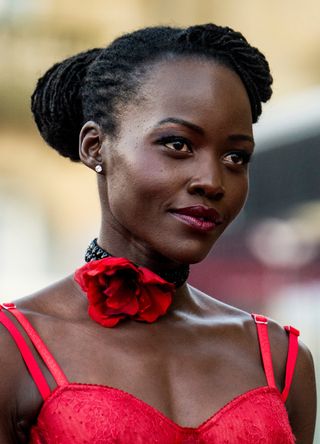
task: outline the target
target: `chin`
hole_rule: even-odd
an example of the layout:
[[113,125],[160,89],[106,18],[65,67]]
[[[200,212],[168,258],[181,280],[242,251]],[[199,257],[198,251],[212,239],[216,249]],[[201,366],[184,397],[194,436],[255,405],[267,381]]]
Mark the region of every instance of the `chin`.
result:
[[224,232],[226,226],[220,226],[214,233],[210,233],[207,235],[195,235],[191,236],[188,232],[186,236],[172,236],[162,239],[167,239],[161,245],[157,245],[161,250],[162,255],[170,261],[180,264],[195,264],[204,260],[210,252],[215,244]]
[[195,264],[199,263],[205,259],[209,252],[209,251],[204,254],[193,254],[185,255],[184,260],[181,260],[180,263],[189,264]]
[[194,248],[190,245],[186,246],[177,247],[174,252],[167,252],[166,256],[170,261],[181,264],[195,264],[200,262],[205,259],[211,250],[212,246],[211,244],[209,248]]

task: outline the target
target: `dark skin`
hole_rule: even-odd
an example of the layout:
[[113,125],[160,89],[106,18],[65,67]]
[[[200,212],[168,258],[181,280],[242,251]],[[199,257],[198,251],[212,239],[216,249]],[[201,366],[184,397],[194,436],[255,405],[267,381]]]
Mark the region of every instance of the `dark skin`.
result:
[[[244,87],[238,76],[228,68],[209,61],[187,58],[154,64],[138,95],[142,100],[127,105],[122,112],[120,130],[116,139],[109,138],[95,122],[86,122],[80,134],[80,153],[82,161],[92,169],[99,163],[104,170],[97,177],[103,217],[98,243],[116,256],[124,256],[139,264],[155,269],[175,268],[182,263],[196,263],[204,258],[223,231],[236,216],[245,202],[248,186],[247,157],[253,150],[250,104]],[[29,319],[61,366],[69,381],[107,385],[127,391],[154,407],[182,426],[197,427],[236,396],[254,388],[267,385],[261,361],[255,326],[249,314],[216,300],[185,284],[177,290],[168,313],[152,325],[127,320],[111,330],[103,328],[88,317],[86,297],[70,276],[56,284],[17,302],[17,306]],[[0,413],[0,443],[7,444],[27,442],[27,435],[42,405],[42,400],[9,334],[0,325]],[[292,428],[299,444],[312,444],[315,418],[315,385],[312,358],[306,347],[301,343],[291,391],[286,404]],[[223,215],[223,223],[211,232],[200,233],[172,216],[169,209],[202,204],[214,208]],[[270,335],[276,381],[280,390],[283,386],[288,340],[283,328],[270,321]],[[51,386],[56,387],[51,377],[38,359]]]

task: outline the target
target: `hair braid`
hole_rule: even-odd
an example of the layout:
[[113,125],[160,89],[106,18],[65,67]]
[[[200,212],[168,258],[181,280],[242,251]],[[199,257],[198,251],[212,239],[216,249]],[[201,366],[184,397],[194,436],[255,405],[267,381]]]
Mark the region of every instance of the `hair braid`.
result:
[[81,127],[86,120],[94,120],[102,126],[105,132],[112,136],[116,135],[121,107],[134,99],[139,99],[137,92],[144,80],[144,74],[154,62],[164,59],[190,55],[214,60],[229,67],[237,73],[242,80],[248,94],[251,106],[253,122],[256,122],[261,112],[261,103],[267,101],[271,96],[272,79],[268,63],[262,53],[250,45],[242,34],[227,27],[223,27],[211,24],[193,26],[185,29],[166,27],[154,27],[142,29],[120,37],[104,49],[93,49],[70,58],[54,66],[39,80],[32,98],[32,110],[40,132],[49,145],[56,149],[63,155],[75,161],[79,160],[78,149],[78,138]]
[[83,118],[81,92],[83,78],[84,78],[88,67],[97,56],[101,50],[99,49],[93,49],[89,51],[81,53],[55,65],[45,73],[43,77],[39,79],[35,90],[31,98],[31,107],[36,123],[43,138],[49,145],[58,150],[60,154],[73,160],[79,160],[78,149],[78,139],[80,130],[83,123]]
[[251,46],[240,32],[236,32],[228,27],[221,27],[211,24],[200,26],[195,26],[183,31],[179,42],[185,41],[187,45],[188,51],[202,54],[206,57],[213,57],[236,71],[242,80],[246,88],[250,101],[252,112],[253,122],[255,123],[262,111],[261,102],[267,102],[272,94],[271,86],[273,81],[270,72],[269,66],[263,54],[257,49]]

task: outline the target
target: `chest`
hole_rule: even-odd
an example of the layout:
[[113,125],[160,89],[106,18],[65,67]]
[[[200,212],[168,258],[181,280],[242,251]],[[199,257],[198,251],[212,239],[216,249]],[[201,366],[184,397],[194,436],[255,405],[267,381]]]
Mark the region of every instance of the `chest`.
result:
[[[146,336],[145,330],[130,331],[126,330],[110,331],[106,334],[101,331],[71,326],[66,332],[55,328],[55,334],[47,327],[47,337],[42,337],[70,382],[67,386],[57,389],[44,405],[40,400],[38,408],[32,411],[40,411],[37,422],[37,427],[33,428],[35,443],[42,434],[49,444],[51,435],[61,440],[63,436],[73,436],[73,442],[78,442],[77,434],[85,424],[93,426],[93,432],[101,436],[101,442],[139,442],[146,442],[146,436],[156,436],[159,443],[178,442],[202,443],[209,442],[219,442],[218,438],[224,430],[234,426],[234,418],[238,418],[238,426],[229,433],[246,436],[248,429],[254,439],[261,435],[272,439],[264,442],[294,442],[280,441],[279,435],[288,436],[290,428],[285,408],[276,390],[267,388],[261,362],[258,345],[245,336],[223,335],[216,331],[211,332],[195,329],[160,330],[151,328]],[[271,433],[277,418],[281,420]],[[138,433],[134,441],[132,433]],[[257,428],[257,417],[261,423]],[[35,401],[30,398],[30,406]],[[242,441],[252,443],[258,441]]]
[[[69,381],[90,384],[97,384],[121,390],[132,395],[163,414],[168,418],[179,424],[196,427],[235,397],[253,388],[266,385],[258,350],[254,347],[247,349],[240,341],[236,346],[233,338],[227,338],[223,341],[213,336],[199,335],[194,332],[179,331],[165,334],[151,331],[150,335],[138,334],[123,334],[108,332],[108,336],[91,336],[78,338],[73,334],[68,334],[68,339],[64,341],[64,352],[56,351],[60,358],[59,362]],[[53,349],[57,346],[52,344]]]
[[83,386],[74,384],[67,387],[59,389],[44,406],[39,415],[37,425],[33,427],[31,443],[45,442],[49,444],[58,442],[62,444],[72,442],[76,444],[86,442],[120,443],[124,444],[152,442],[162,444],[175,443],[204,444],[213,442],[219,444],[240,442],[246,444],[252,444],[260,442],[267,444],[292,444],[294,440],[284,406],[277,391],[269,388],[259,388],[237,398],[209,418],[197,427],[184,427],[179,425],[148,405],[126,393],[113,389],[108,389],[95,386]]

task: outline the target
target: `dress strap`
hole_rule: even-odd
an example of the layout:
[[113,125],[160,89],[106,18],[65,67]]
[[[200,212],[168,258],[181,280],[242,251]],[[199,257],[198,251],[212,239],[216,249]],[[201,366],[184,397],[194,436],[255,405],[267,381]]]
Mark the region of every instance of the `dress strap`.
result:
[[0,304],[2,308],[8,310],[15,317],[22,327],[28,336],[49,370],[56,382],[58,386],[65,385],[69,382],[56,361],[48,349],[39,335],[32,326],[26,317],[16,308],[15,304],[9,303],[5,304]]
[[268,332],[268,319],[261,315],[255,314],[251,314],[256,324],[261,354],[265,373],[267,381],[269,387],[276,388],[276,385],[274,375],[270,345],[269,337]]
[[298,338],[300,334],[299,330],[298,330],[291,326],[284,326],[285,330],[289,333],[289,339],[287,359],[286,366],[285,385],[283,390],[281,394],[283,401],[285,402],[288,396],[292,381],[294,373],[295,366],[297,358],[299,345],[298,342]]
[[[257,328],[260,347],[263,363],[267,381],[270,387],[276,387],[274,376],[269,338],[268,333],[268,319],[263,316],[255,314],[251,314],[256,324]],[[288,348],[286,367],[284,388],[281,394],[283,402],[287,400],[293,377],[299,348],[298,339],[300,331],[291,326],[284,326],[289,335]]]
[[9,332],[16,343],[18,348],[31,375],[43,399],[46,400],[50,396],[51,392],[50,388],[39,366],[29,348],[24,338],[13,322],[7,317],[0,308],[0,322]]

